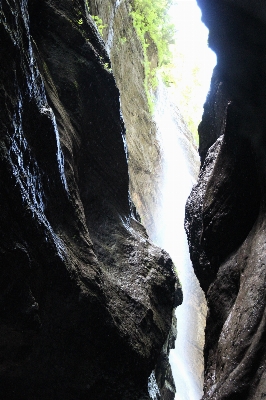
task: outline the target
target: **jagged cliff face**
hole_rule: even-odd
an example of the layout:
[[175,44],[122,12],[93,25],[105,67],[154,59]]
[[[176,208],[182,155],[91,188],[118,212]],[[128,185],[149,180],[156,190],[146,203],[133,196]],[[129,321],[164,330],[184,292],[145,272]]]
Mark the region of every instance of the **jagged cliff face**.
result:
[[265,65],[266,43],[266,6],[264,2],[221,1],[197,0],[203,11],[203,19],[210,30],[209,43],[217,53],[218,61],[200,129],[200,153],[202,161],[201,171],[197,185],[193,189],[187,204],[187,228],[191,255],[196,273],[207,297],[208,309],[205,350],[205,392],[204,399],[261,399],[266,396],[265,377],[265,331],[265,280],[266,276],[265,261],[265,153],[265,126],[266,70]]
[[1,49],[0,74],[1,134],[0,138],[1,188],[0,196],[1,214],[0,274],[1,288],[0,300],[1,304],[0,334],[1,342],[0,392],[8,399],[123,399],[147,399],[147,380],[156,362],[171,327],[173,307],[182,301],[180,291],[175,294],[176,280],[171,260],[166,253],[151,243],[142,225],[135,219],[128,194],[129,184],[124,135],[125,131],[121,117],[118,92],[103,43],[96,30],[83,1],[59,0],[3,0],[0,5],[0,39]]

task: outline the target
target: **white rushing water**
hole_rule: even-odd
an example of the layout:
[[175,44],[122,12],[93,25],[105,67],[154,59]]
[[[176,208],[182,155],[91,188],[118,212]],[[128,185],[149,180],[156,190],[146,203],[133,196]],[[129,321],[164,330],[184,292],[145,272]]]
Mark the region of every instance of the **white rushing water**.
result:
[[[186,135],[187,129],[176,107],[171,102],[166,89],[161,82],[158,89],[155,117],[158,133],[158,138],[162,154],[161,199],[160,206],[157,212],[155,228],[151,235],[153,240],[170,254],[175,264],[182,287],[184,298],[183,304],[176,309],[177,324],[177,335],[176,348],[170,354],[170,361],[177,392],[175,400],[199,400],[202,395],[202,385],[201,374],[196,370],[198,363],[202,361],[202,356],[197,348],[199,336],[203,337],[204,324],[202,323],[203,315],[199,315],[198,308],[191,304],[191,299],[194,295],[195,302],[203,300],[193,272],[189,257],[188,249],[184,227],[185,202],[195,181],[196,166],[198,163],[196,150],[192,148],[192,153],[188,153],[189,139]],[[192,360],[192,357],[201,359],[199,361]],[[192,154],[192,159],[188,159],[188,154]],[[194,291],[199,292],[199,299]],[[192,169],[190,163],[194,164]]]
[[120,5],[122,0],[116,0],[116,1],[111,11],[110,19],[109,24],[108,33],[106,43],[106,49],[109,56],[110,56],[111,49],[113,44],[114,34],[114,22],[116,13]]
[[[176,309],[177,324],[177,337],[175,349],[170,352],[170,361],[176,388],[176,395],[175,400],[198,400],[202,397],[203,375],[203,346],[206,311],[205,299],[194,274],[190,259],[184,226],[185,204],[193,185],[196,181],[199,164],[199,160],[196,149],[191,146],[187,127],[175,105],[182,106],[182,112],[194,118],[195,125],[200,122],[203,106],[209,87],[212,71],[216,62],[216,56],[208,49],[207,42],[208,32],[206,27],[200,22],[201,14],[195,0],[176,0],[170,10],[170,14],[176,29],[176,48],[173,44],[173,60],[176,66],[172,72],[177,83],[176,94],[172,88],[171,95],[161,82],[158,87],[154,117],[162,158],[162,171],[159,191],[161,197],[158,201],[154,217],[155,224],[148,231],[151,238],[157,245],[165,249],[173,259],[182,287],[184,297],[183,304]],[[113,27],[116,14],[123,0],[116,0],[111,13],[106,48],[109,55],[113,44],[114,31]],[[148,389],[151,400],[156,400],[160,396],[154,373],[149,378]],[[188,96],[190,104],[183,104]],[[193,78],[197,86],[193,88]],[[174,93],[174,101],[169,100]]]
[[[176,388],[175,400],[200,400],[202,396],[203,376],[203,354],[204,332],[206,316],[206,305],[203,293],[194,274],[190,259],[184,226],[185,203],[196,180],[199,166],[197,151],[189,143],[189,137],[186,127],[178,110],[173,104],[182,105],[182,111],[187,117],[191,117],[197,126],[201,118],[202,108],[209,88],[212,71],[216,63],[216,55],[207,47],[208,31],[201,21],[201,12],[197,5],[196,0],[177,0],[169,12],[176,29],[176,45],[173,45],[174,62],[176,66],[174,73],[176,77],[177,83],[175,90],[168,91],[160,82],[157,95],[154,117],[157,127],[158,138],[162,155],[162,172],[160,186],[161,197],[155,219],[155,228],[151,235],[153,240],[160,246],[168,251],[174,262],[182,287],[184,297],[183,304],[176,309],[177,326],[177,338],[174,350],[170,351],[170,361]],[[190,92],[189,101],[187,96]]]

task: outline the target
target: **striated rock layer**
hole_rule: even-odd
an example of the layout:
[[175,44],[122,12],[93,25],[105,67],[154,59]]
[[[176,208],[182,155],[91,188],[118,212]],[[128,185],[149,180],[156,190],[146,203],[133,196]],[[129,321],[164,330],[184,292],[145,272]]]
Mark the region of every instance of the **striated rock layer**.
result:
[[[149,109],[144,83],[145,76],[144,67],[144,56],[142,46],[134,27],[131,15],[131,0],[116,1],[112,0],[89,0],[91,15],[99,15],[103,22],[103,38],[110,56],[113,71],[121,97],[121,107],[126,126],[129,164],[130,188],[130,193],[144,224],[148,231],[152,230],[156,221],[154,214],[158,206],[160,194],[159,184],[161,173],[161,153],[156,136],[156,125]],[[152,67],[157,67],[157,47],[151,42],[148,48],[148,57]]]
[[171,329],[173,307],[181,302],[181,289],[175,293],[176,280],[171,259],[166,253],[151,243],[143,227],[135,218],[128,192],[129,184],[123,121],[120,114],[119,94],[110,67],[110,61],[87,10],[85,2],[77,0],[3,0],[0,5],[0,42],[1,48],[0,71],[0,97],[1,113],[0,136],[1,218],[0,231],[0,304],[0,392],[3,399],[51,400],[104,399],[139,400],[148,398],[147,381]]
[[256,1],[250,2],[233,0],[227,1],[197,0],[203,12],[203,20],[210,30],[209,43],[217,54],[218,61],[199,131],[200,135],[200,153],[202,164],[200,176],[188,200],[186,212],[186,225],[194,269],[207,296],[208,312],[206,329],[205,356],[205,383],[203,399],[229,400],[262,399],[266,397],[266,350],[265,346],[266,324],[265,318],[266,298],[265,283],[266,279],[265,216],[266,145],[265,141],[266,121],[266,66],[265,62],[266,46],[266,2]]

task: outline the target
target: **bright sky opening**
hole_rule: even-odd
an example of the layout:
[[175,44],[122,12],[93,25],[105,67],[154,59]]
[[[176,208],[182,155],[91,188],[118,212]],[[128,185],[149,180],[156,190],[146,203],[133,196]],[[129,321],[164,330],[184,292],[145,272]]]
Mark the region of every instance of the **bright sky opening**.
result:
[[171,46],[174,57],[174,64],[173,73],[176,82],[175,93],[177,103],[186,120],[193,120],[192,125],[196,128],[202,117],[203,107],[209,88],[213,69],[217,61],[215,53],[208,47],[208,30],[205,25],[201,22],[201,11],[197,5],[196,0],[177,0],[170,10],[170,14],[172,21],[176,27],[175,44]]

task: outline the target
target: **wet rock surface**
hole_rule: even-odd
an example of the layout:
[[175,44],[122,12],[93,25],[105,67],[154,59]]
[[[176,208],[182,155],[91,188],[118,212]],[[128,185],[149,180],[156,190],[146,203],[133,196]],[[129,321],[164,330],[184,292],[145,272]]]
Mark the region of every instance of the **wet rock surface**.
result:
[[[89,0],[90,14],[99,16],[103,22],[103,38],[112,63],[112,68],[121,97],[121,107],[126,129],[126,134],[128,150],[129,184],[130,195],[136,207],[137,217],[144,225],[151,237],[158,220],[161,210],[161,200],[162,196],[161,189],[163,164],[162,153],[158,141],[158,127],[150,110],[144,84],[144,64],[145,60],[141,43],[133,25],[131,11],[132,2],[128,0],[119,1],[109,0]],[[156,384],[155,390],[151,390],[150,395],[152,399],[158,398],[168,400],[173,400],[175,396],[175,387],[169,362],[169,350],[174,347],[176,335],[176,328],[174,322],[167,340],[162,349],[154,371],[153,379]],[[157,49],[153,42],[149,39],[148,57],[152,67],[156,67],[158,60]],[[184,138],[184,142],[189,143],[191,138]],[[177,120],[181,120],[181,115],[177,114]]]
[[179,302],[175,298],[176,279],[170,257],[151,243],[142,225],[135,219],[128,193],[129,184],[123,121],[120,114],[119,93],[111,72],[109,58],[83,1],[57,0],[2,0],[0,7],[0,41],[1,49],[0,72],[0,95],[1,113],[0,136],[1,215],[0,270],[1,281],[0,356],[0,391],[6,399],[95,399],[148,399],[147,382],[171,328],[173,307]]
[[[210,30],[209,43],[217,53],[218,61],[210,94],[206,104],[200,131],[200,142],[202,166],[197,185],[193,189],[187,204],[186,217],[186,225],[194,269],[207,298],[208,311],[205,342],[205,379],[203,399],[223,400],[228,399],[261,399],[266,396],[265,383],[265,306],[265,176],[265,94],[266,84],[265,66],[266,34],[265,4],[258,1],[252,2],[252,9],[248,2],[230,1],[213,2],[206,0],[197,0],[203,11],[203,20]],[[217,90],[217,81],[223,91],[223,97]]]

